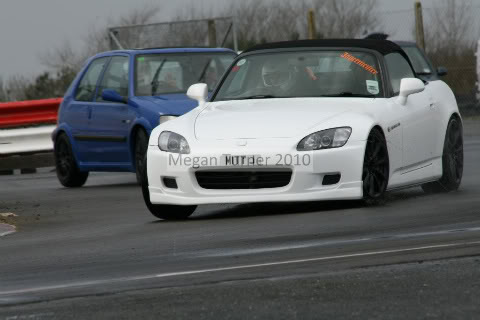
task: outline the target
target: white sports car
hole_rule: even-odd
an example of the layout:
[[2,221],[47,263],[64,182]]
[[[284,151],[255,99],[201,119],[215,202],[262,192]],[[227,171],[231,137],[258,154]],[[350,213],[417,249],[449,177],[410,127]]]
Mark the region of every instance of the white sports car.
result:
[[420,185],[428,192],[446,192],[458,189],[463,174],[463,139],[462,122],[455,98],[450,88],[442,81],[424,82],[417,77],[407,56],[399,46],[386,40],[313,40],[265,44],[249,49],[237,58],[209,99],[206,84],[194,84],[188,91],[189,97],[199,101],[199,106],[188,114],[161,124],[151,134],[147,155],[147,167],[142,188],[145,201],[152,214],[161,219],[185,219],[193,213],[197,205],[223,203],[303,201],[346,199],[363,199],[367,202],[377,202],[389,190]]

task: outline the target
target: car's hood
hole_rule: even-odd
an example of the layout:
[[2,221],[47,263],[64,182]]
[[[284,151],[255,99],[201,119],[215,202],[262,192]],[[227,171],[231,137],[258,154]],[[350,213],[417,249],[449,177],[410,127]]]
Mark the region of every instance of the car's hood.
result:
[[308,129],[340,114],[359,107],[364,106],[373,100],[364,98],[293,98],[287,99],[241,100],[209,103],[197,116],[195,124],[195,135],[197,139],[243,139],[270,138],[289,138],[303,133]]
[[184,94],[168,94],[170,95],[154,96],[149,96],[135,97],[135,101],[137,104],[148,105],[158,111],[162,114],[175,115],[182,115],[190,111],[198,105],[197,101],[190,99]]

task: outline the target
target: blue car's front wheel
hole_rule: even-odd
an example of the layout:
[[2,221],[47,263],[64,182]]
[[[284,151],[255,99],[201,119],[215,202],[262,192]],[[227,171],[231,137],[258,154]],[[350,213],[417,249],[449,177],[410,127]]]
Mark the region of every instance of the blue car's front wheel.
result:
[[84,185],[88,177],[89,173],[80,171],[76,163],[72,150],[70,142],[67,136],[62,133],[57,138],[55,142],[54,154],[55,158],[56,170],[57,176],[60,182],[63,186],[72,188],[75,187],[80,187]]

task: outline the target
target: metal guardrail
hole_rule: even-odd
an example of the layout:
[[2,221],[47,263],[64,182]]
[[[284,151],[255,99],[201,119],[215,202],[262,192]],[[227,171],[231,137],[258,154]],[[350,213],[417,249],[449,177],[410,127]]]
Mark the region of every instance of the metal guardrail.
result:
[[13,173],[14,169],[28,170],[44,167],[54,166],[53,149],[53,143],[51,139],[51,135],[56,126],[54,124],[57,120],[58,108],[63,99],[59,98],[57,99],[48,99],[42,100],[0,103],[0,173]]
[[10,128],[43,124],[56,123],[58,110],[59,106],[62,101],[61,97],[53,99],[38,100],[14,102],[0,103],[0,128]]
[[24,154],[29,153],[44,152],[53,150],[53,144],[51,139],[51,135],[56,126],[50,125],[46,126],[26,128],[6,129],[0,130],[0,156]]

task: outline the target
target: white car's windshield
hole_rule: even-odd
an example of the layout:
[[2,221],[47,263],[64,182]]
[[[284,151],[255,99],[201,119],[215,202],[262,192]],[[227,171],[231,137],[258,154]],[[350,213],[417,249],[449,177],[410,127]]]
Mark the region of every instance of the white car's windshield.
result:
[[135,96],[153,96],[165,94],[180,93],[185,93],[190,85],[199,82],[206,82],[210,91],[214,89],[223,74],[233,61],[236,56],[232,53],[198,53],[180,54],[154,54],[140,55],[136,57],[135,70]]
[[295,52],[264,53],[249,55],[237,61],[230,71],[213,100],[216,101],[246,99],[285,98],[304,97],[376,97],[383,96],[381,77],[376,57],[369,53],[363,52],[329,51],[303,51]]

